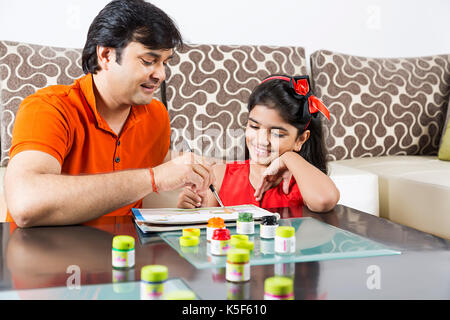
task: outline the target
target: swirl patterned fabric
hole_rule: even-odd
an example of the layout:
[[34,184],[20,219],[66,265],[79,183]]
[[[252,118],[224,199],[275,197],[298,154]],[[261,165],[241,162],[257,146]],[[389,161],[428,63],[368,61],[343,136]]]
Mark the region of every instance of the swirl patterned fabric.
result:
[[16,114],[20,104],[24,98],[42,88],[50,85],[61,84],[67,85],[73,83],[73,81],[83,75],[81,64],[81,49],[69,49],[5,41],[0,41],[0,96],[1,118],[2,123],[1,128],[1,166],[6,166],[9,159],[9,150],[11,146],[11,142],[13,126]]
[[245,155],[245,142],[244,131],[247,119],[247,101],[252,91],[261,81],[265,77],[271,74],[282,74],[297,75],[306,74],[306,63],[304,49],[299,47],[236,46],[214,45],[186,45],[182,51],[177,53],[168,66],[167,95],[167,101],[172,127],[172,148],[177,151],[186,150],[184,139],[195,149],[205,155],[231,160],[243,160]]
[[[177,52],[167,67],[167,100],[172,128],[172,148],[179,151],[185,150],[185,140],[198,152],[221,158],[240,159],[244,153],[244,130],[247,112],[246,103],[253,88],[266,76],[273,73],[306,74],[306,62],[303,48],[293,47],[239,46],[200,45],[186,45],[183,51]],[[11,146],[12,131],[16,113],[20,104],[25,97],[46,86],[57,84],[71,84],[76,79],[83,75],[81,64],[81,49],[67,49],[5,41],[0,41],[0,88],[2,121],[1,144],[1,165],[5,166],[9,159],[8,153]],[[155,98],[161,100],[161,89],[155,92]]]
[[311,67],[314,92],[330,108],[330,121],[324,121],[324,134],[329,160],[337,160],[353,158],[389,155],[437,155],[443,125],[445,120],[450,90],[450,55],[438,55],[430,57],[406,58],[369,58],[346,55],[322,50],[311,54]]

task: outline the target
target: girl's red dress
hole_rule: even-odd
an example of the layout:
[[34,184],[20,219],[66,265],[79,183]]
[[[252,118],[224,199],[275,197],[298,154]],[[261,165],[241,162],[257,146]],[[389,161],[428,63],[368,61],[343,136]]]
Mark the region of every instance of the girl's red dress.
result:
[[294,177],[291,178],[289,185],[289,190],[288,194],[285,194],[282,189],[282,183],[266,191],[261,201],[256,201],[254,196],[255,190],[253,186],[251,185],[249,177],[250,171],[250,161],[246,160],[245,162],[237,162],[227,164],[223,180],[219,194],[220,198],[225,206],[241,205],[246,204],[253,204],[259,207],[267,209],[269,208],[292,207],[299,207],[303,206],[303,199]]

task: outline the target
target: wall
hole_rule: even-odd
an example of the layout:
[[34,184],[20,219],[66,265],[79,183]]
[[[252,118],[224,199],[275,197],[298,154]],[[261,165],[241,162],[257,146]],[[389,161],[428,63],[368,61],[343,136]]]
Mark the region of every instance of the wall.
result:
[[[220,1],[216,0],[156,0],[152,2],[168,13],[177,23],[185,39],[191,43],[236,44],[292,45],[305,47],[308,56],[316,49],[329,49],[351,54],[376,57],[394,57],[417,56],[445,53],[450,53],[450,1],[444,0],[345,0],[280,0],[276,1],[268,0],[251,1],[237,0]],[[0,0],[0,39],[69,47],[82,47],[91,21],[99,11],[109,1],[105,0]]]

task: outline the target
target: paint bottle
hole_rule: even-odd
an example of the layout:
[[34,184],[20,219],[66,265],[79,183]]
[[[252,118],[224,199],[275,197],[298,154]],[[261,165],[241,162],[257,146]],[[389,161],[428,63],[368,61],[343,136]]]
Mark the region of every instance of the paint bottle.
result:
[[112,247],[112,264],[113,268],[130,268],[134,267],[135,261],[135,240],[133,237],[125,235],[118,235],[113,238]]
[[181,236],[179,239],[179,243],[181,247],[193,247],[198,245],[199,243],[199,238],[196,236]]
[[226,271],[226,280],[232,282],[244,282],[250,280],[250,265],[249,261],[250,255],[249,251],[245,249],[241,249],[235,248],[237,249],[232,249],[228,250],[227,256]]
[[266,239],[271,239],[275,238],[276,230],[279,225],[278,226],[277,217],[274,215],[268,215],[262,217],[262,221],[260,225],[260,237]]
[[249,239],[250,238],[246,235],[238,234],[233,234],[235,235],[231,235],[231,237],[230,242],[232,247],[237,243],[241,241],[248,241]]
[[230,242],[231,248],[241,248],[246,249],[250,251],[253,251],[254,247],[254,243],[251,241],[249,241],[249,237],[247,235],[235,234],[236,235],[232,235],[231,238]]
[[141,272],[141,292],[140,290],[142,300],[160,300],[164,292],[164,284],[168,277],[168,267],[161,265],[149,265],[142,267]]
[[254,243],[250,241],[241,240],[236,242],[232,245],[232,248],[240,248],[249,250],[250,252],[253,251],[254,247]]
[[249,212],[239,212],[239,216],[238,217],[236,230],[238,234],[254,234],[254,225],[253,214]]
[[184,228],[182,231],[182,236],[191,236],[200,237],[200,229],[198,228]]
[[226,229],[218,229],[214,230],[211,242],[211,254],[214,255],[226,255],[228,250],[230,247],[230,232],[229,230],[225,228]]
[[280,277],[274,276],[276,277],[271,277],[266,279],[264,283],[264,290],[265,292],[264,296],[264,300],[294,300],[293,279],[284,277]]
[[207,229],[207,241],[211,241],[213,234],[214,230],[217,229],[225,229],[226,227],[223,219],[219,217],[213,217],[208,220]]
[[295,246],[296,242],[295,233],[295,228],[290,226],[280,226],[276,229],[275,242],[275,252],[281,254],[290,254],[295,252]]
[[183,253],[198,253],[198,251],[199,237],[195,236],[181,236],[179,239],[180,248]]

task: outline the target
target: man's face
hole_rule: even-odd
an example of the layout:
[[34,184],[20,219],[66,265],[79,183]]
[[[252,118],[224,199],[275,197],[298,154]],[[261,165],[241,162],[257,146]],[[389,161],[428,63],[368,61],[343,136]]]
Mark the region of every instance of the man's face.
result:
[[114,53],[110,60],[107,71],[108,84],[111,90],[110,92],[118,104],[129,105],[144,105],[150,103],[153,97],[153,94],[166,78],[165,67],[166,63],[173,57],[173,49],[163,50],[152,50],[137,42],[130,42],[122,51],[118,64]]

